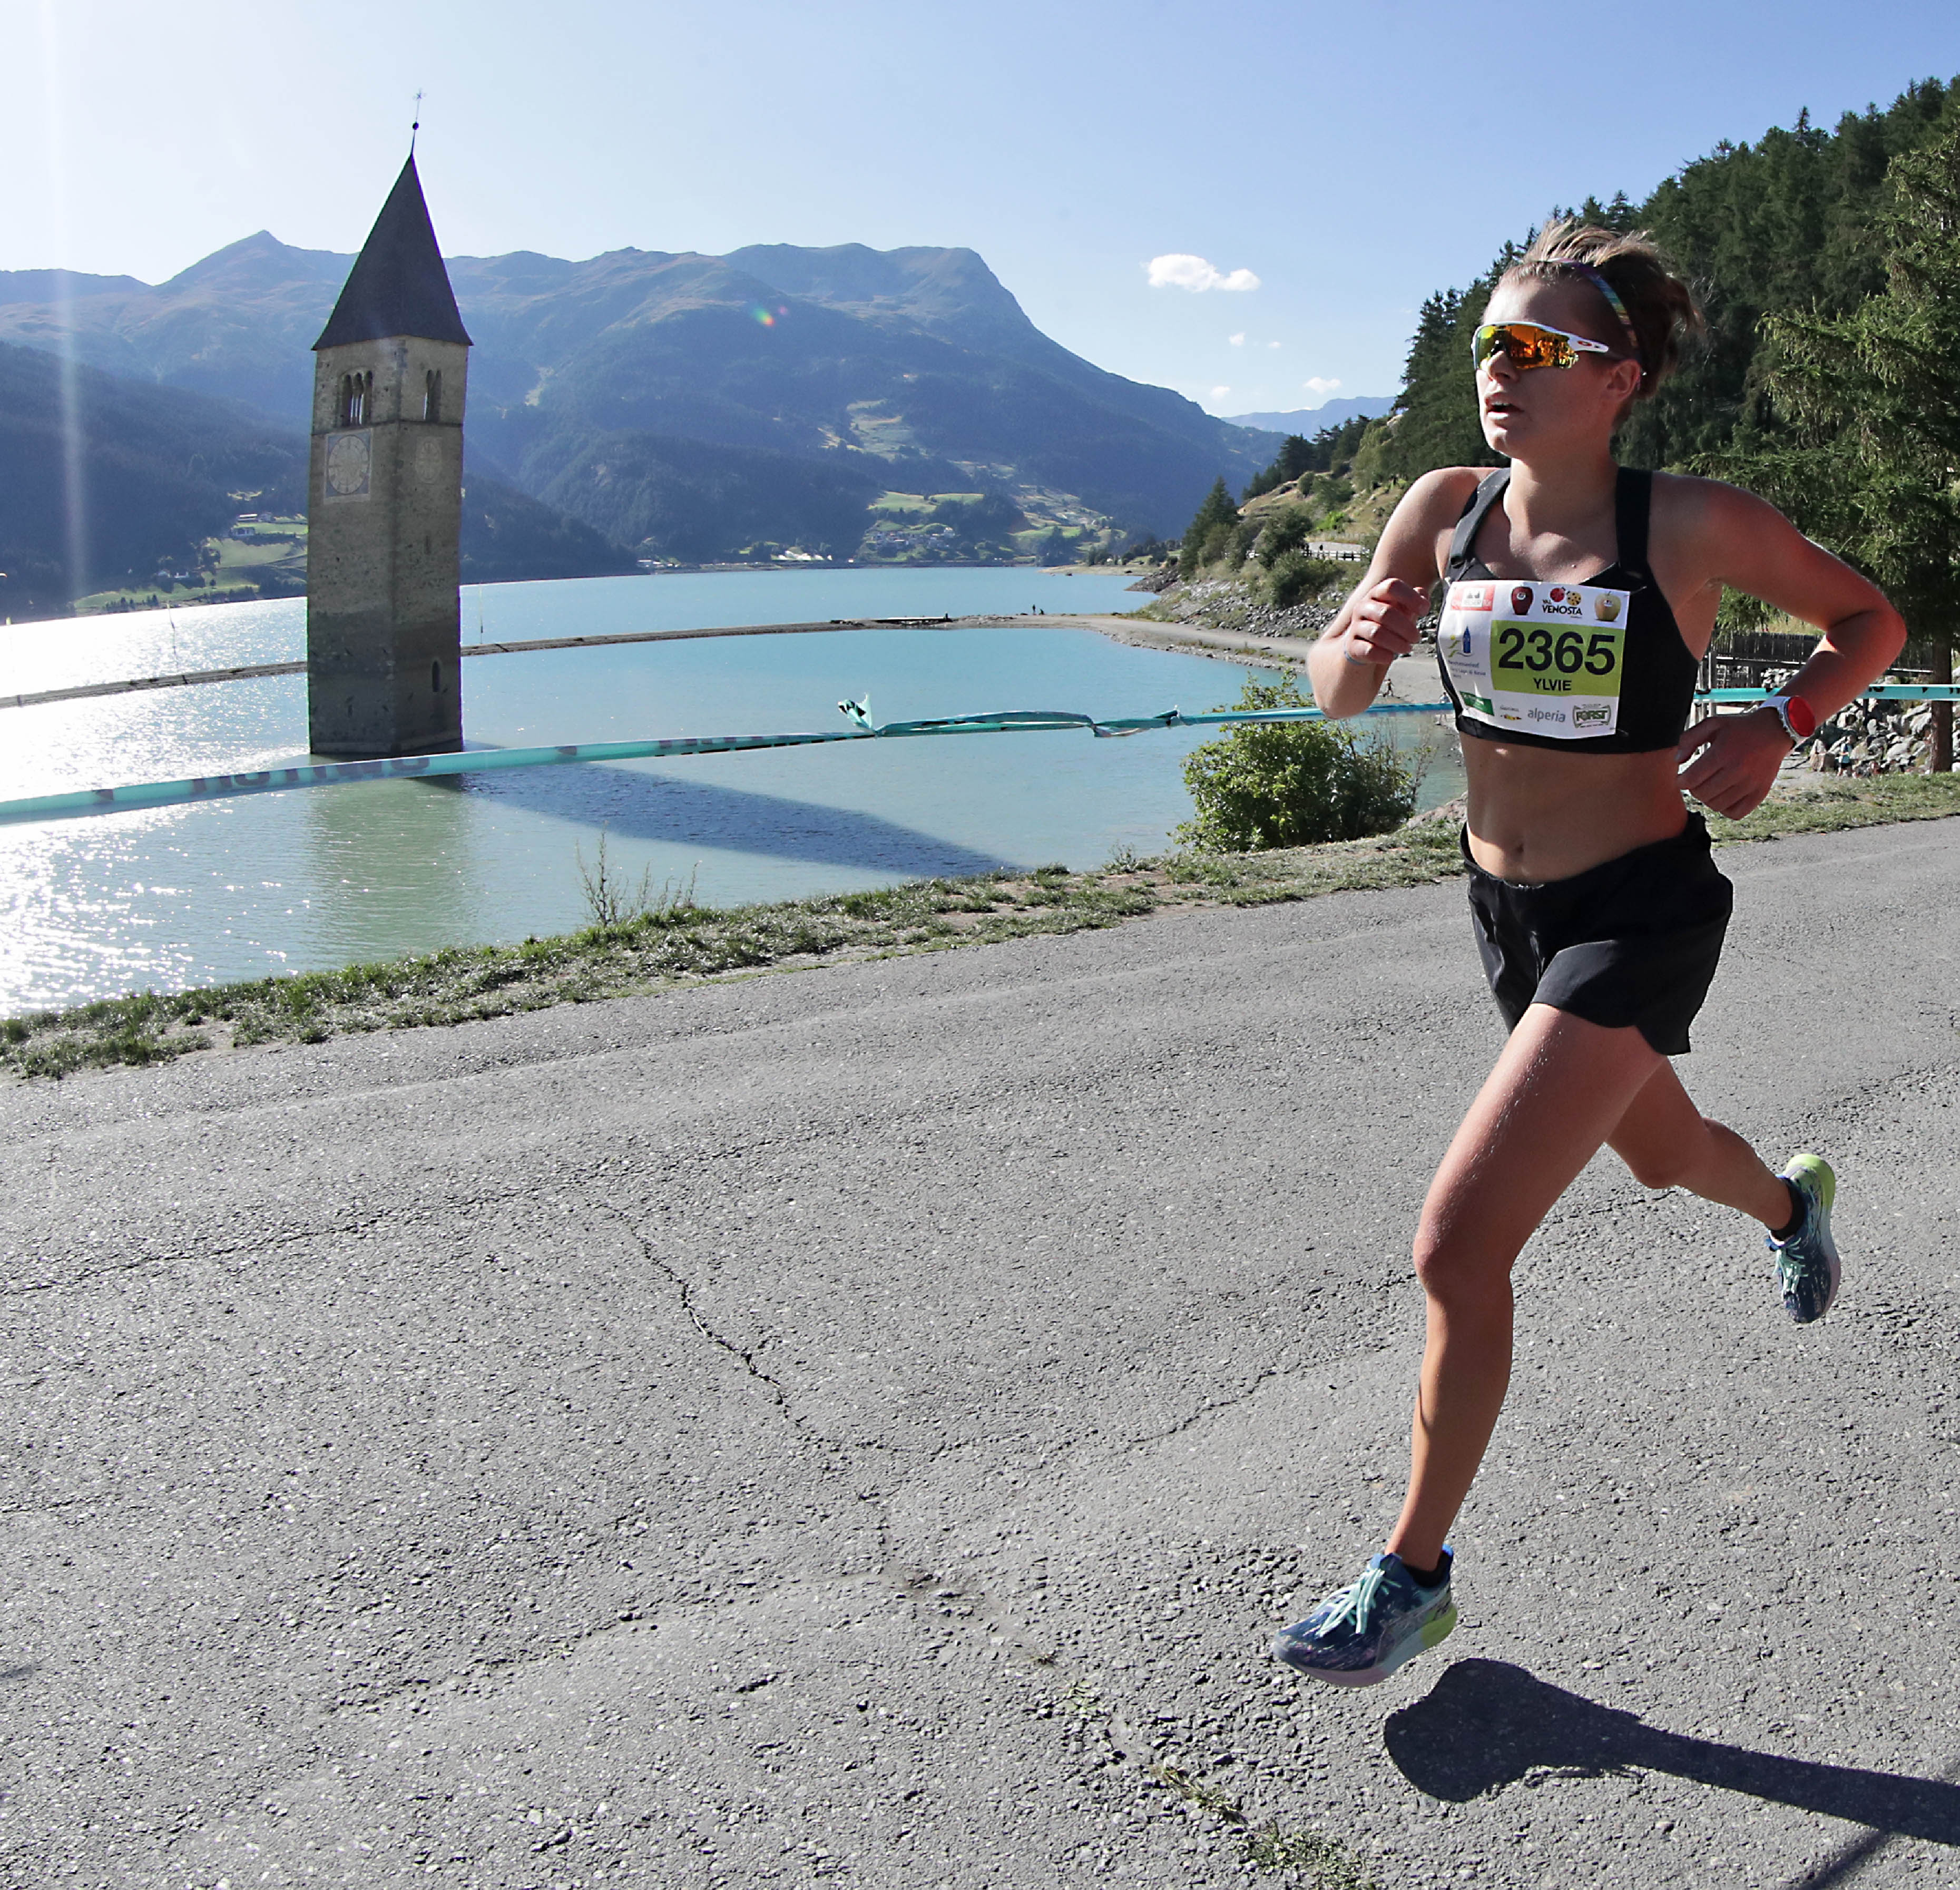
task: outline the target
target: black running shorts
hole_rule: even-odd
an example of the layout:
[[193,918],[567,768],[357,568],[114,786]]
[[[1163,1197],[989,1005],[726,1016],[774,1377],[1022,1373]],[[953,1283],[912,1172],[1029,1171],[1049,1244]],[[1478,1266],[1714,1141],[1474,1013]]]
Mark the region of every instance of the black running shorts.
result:
[[1714,864],[1706,824],[1693,814],[1681,835],[1634,851],[1568,878],[1541,884],[1518,884],[1488,873],[1469,858],[1466,832],[1462,846],[1469,875],[1468,895],[1479,952],[1494,999],[1510,1029],[1532,1003],[1542,1004],[1608,1028],[1636,1027],[1656,1052],[1670,1057],[1689,1052],[1688,1030],[1713,980],[1732,905],[1732,886]]

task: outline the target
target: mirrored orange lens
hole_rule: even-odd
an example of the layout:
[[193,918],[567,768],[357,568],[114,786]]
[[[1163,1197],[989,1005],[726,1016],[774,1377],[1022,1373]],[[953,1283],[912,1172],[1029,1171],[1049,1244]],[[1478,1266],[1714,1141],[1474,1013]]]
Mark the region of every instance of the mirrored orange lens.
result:
[[1543,368],[1570,368],[1577,357],[1566,337],[1557,332],[1526,323],[1487,324],[1477,329],[1473,345],[1474,363],[1478,367],[1498,352],[1503,352],[1518,369],[1523,371]]

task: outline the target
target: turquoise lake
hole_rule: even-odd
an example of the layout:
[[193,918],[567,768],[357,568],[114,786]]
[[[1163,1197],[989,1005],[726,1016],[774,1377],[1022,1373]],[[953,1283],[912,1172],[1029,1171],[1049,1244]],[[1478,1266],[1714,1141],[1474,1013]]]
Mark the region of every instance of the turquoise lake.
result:
[[[988,736],[514,771],[438,781],[390,781],[0,828],[0,1015],[143,988],[167,989],[575,928],[588,917],[579,867],[605,834],[611,867],[719,906],[1053,861],[1089,868],[1120,847],[1156,851],[1190,810],[1179,765],[1203,733],[1176,730],[1113,741],[1073,733]],[[467,740],[484,746],[842,727],[837,702],[868,694],[878,721],[1019,708],[1130,715],[1228,704],[1247,672],[1211,659],[1133,648],[1035,619],[1009,628],[873,630],[717,638],[469,658],[463,670]],[[1013,568],[672,574],[469,588],[463,594],[465,642],[861,616],[1128,610],[1143,600],[1121,578]],[[0,797],[262,767],[305,750],[304,679],[296,676],[0,711]],[[301,600],[12,625],[0,630],[0,694],[303,657],[305,606]]]

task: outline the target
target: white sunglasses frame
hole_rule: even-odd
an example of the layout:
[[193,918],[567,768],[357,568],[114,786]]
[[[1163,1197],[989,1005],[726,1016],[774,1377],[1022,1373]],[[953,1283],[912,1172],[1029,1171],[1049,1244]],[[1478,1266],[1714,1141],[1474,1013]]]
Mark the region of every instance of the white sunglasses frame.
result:
[[[1578,352],[1595,353],[1624,358],[1629,358],[1609,344],[1562,330],[1542,323],[1527,321],[1480,323],[1472,336],[1473,371],[1479,371],[1490,357],[1479,354],[1478,349],[1481,336],[1485,330],[1511,328],[1535,329],[1543,333],[1557,336],[1567,342]],[[1492,349],[1492,355],[1500,351]]]

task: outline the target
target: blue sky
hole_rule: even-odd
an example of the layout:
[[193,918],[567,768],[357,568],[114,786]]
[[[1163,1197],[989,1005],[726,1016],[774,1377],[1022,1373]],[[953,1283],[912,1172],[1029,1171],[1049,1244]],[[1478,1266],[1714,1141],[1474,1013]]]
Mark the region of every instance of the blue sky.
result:
[[1960,74],[1960,9],[1949,0],[1870,0],[1858,7],[1713,0],[1499,8],[1421,0],[1200,5],[1185,0],[912,1],[747,0],[742,5],[417,0],[0,0],[11,81],[0,145],[8,185],[0,269],[56,266],[158,280],[261,227],[298,246],[355,248],[400,162],[416,88],[426,91],[420,158],[440,237],[453,253],[533,250],[576,258],[618,247],[718,252],[752,242],[966,244],[980,251],[1039,326],[1103,367],[1183,391],[1220,413],[1307,406],[1330,396],[1392,392],[1416,307],[1430,290],[1466,280],[1554,205],[1623,188],[1635,196],[1720,140],[1889,100],[1912,78]]

